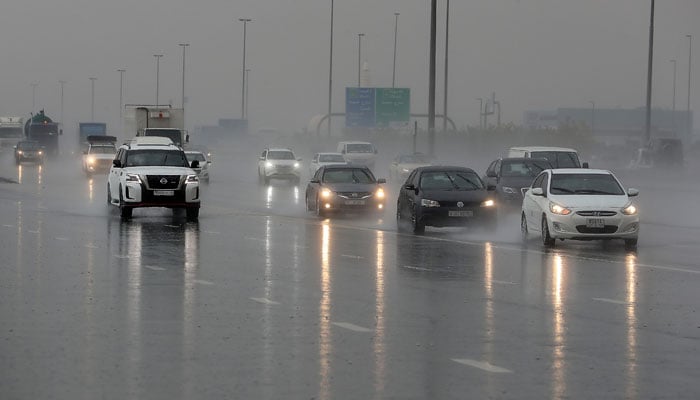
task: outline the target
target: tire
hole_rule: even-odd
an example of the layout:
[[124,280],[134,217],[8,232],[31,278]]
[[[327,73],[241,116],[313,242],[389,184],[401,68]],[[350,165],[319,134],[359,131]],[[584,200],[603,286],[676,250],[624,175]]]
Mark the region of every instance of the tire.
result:
[[551,237],[549,230],[547,221],[545,216],[543,216],[542,219],[542,241],[544,246],[547,247],[554,247],[555,243],[555,239]]
[[108,182],[107,189],[107,203],[108,205],[112,205],[111,191],[109,183]]
[[414,211],[411,216],[411,222],[412,230],[414,234],[423,234],[425,231],[425,224],[417,218],[417,217]]
[[625,239],[624,242],[625,248],[629,250],[633,250],[637,248],[638,239],[636,238],[632,239]]
[[265,185],[269,185],[270,181],[270,178],[266,176],[263,177],[263,182]]
[[401,213],[401,204],[397,202],[396,220],[397,228],[397,232],[401,232],[405,231],[405,221],[403,221]]
[[527,240],[529,235],[526,216],[523,212],[521,215],[521,227],[520,225],[521,231],[521,235],[523,240]]
[[193,222],[198,220],[199,212],[199,207],[189,207],[187,208],[186,209],[186,219],[189,221],[193,221]]
[[120,200],[119,204],[120,210],[120,215],[122,219],[129,219],[133,216],[132,215],[133,208],[124,205],[122,190],[121,186],[120,185],[119,192],[119,196]]
[[317,197],[316,199],[316,203],[315,212],[316,216],[320,218],[324,218],[326,217],[326,213],[321,207],[321,203]]

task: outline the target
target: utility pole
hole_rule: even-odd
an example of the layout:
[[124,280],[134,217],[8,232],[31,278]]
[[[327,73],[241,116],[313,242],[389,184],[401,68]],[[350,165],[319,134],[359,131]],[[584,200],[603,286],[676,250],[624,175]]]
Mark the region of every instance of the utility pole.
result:
[[477,98],[480,104],[479,113],[479,127],[482,131],[484,127],[483,120],[484,113],[483,106],[483,98]]
[[397,40],[398,24],[398,20],[400,13],[396,12],[394,13],[395,17],[394,42],[393,55],[393,61],[392,84],[392,88],[395,88],[396,80],[396,67],[397,45]]
[[123,76],[126,71],[125,69],[117,69],[117,70],[120,74],[120,80],[119,101],[119,121],[120,131],[123,131]]
[[67,82],[63,80],[59,80],[60,88],[60,121],[61,127],[63,127],[64,119],[64,86]]
[[247,26],[247,23],[253,20],[249,18],[239,18],[239,21],[243,22],[244,27],[243,38],[243,43],[242,72],[241,95],[241,119],[245,119],[245,93],[246,55]]
[[685,35],[689,40],[689,44],[688,67],[688,82],[687,105],[687,132],[689,141],[692,137],[692,123],[690,109],[691,86],[692,54],[692,35]]
[[363,33],[358,33],[358,62],[357,79],[358,77],[357,83],[358,81],[357,86],[361,88],[361,47],[362,37],[366,35]]
[[36,107],[36,100],[35,102],[36,96],[36,89],[39,83],[35,82],[30,83],[30,84],[32,88],[32,115],[35,111]]
[[673,65],[673,81],[672,114],[672,130],[674,137],[676,134],[675,118],[676,106],[676,82],[677,60],[673,59],[669,61],[674,64]]
[[444,88],[443,111],[443,133],[447,131],[447,121],[448,99],[448,69],[449,39],[449,26],[450,4],[450,0],[446,0],[446,22],[445,41],[444,74]]
[[332,102],[333,62],[333,35],[334,31],[333,27],[334,21],[334,0],[331,0],[330,19],[330,39],[329,62],[329,72],[328,95],[328,137],[332,136],[331,135],[331,130]]
[[429,139],[428,143],[429,147],[428,151],[429,155],[434,156],[435,138],[435,96],[436,64],[436,24],[437,0],[431,0],[430,33],[429,66],[429,93],[428,116],[428,133]]
[[154,57],[155,57],[157,62],[156,69],[156,106],[160,105],[159,104],[159,62],[161,57],[162,59],[163,55],[164,54],[155,54]]
[[647,87],[646,100],[646,108],[645,131],[645,139],[644,144],[648,143],[651,137],[651,110],[652,88],[653,51],[654,23],[654,15],[655,1],[651,0],[650,24],[649,31],[648,61]]
[[94,85],[97,78],[93,77],[90,77],[91,85],[91,122],[94,122]]

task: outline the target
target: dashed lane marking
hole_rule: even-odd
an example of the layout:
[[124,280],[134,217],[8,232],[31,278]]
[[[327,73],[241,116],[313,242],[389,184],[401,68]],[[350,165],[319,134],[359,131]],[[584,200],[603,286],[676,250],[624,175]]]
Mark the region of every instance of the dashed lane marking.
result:
[[452,361],[465,365],[480,369],[488,372],[495,373],[512,373],[513,371],[506,369],[501,367],[495,366],[487,362],[480,361],[469,359],[452,359]]
[[155,266],[151,266],[147,265],[143,267],[145,268],[154,271],[165,271],[165,268]]
[[504,285],[518,285],[518,283],[516,282],[505,281],[497,280],[491,280],[492,283]]
[[341,257],[355,259],[362,259],[365,257],[353,255],[341,254]]
[[267,305],[278,305],[281,303],[273,301],[266,298],[254,298],[252,297],[249,299],[259,303]]
[[63,237],[55,237],[55,240],[62,241],[69,241],[70,239],[71,238]]
[[628,302],[618,300],[603,298],[593,298],[593,300],[603,302],[616,304],[625,305],[630,305],[630,303]]
[[98,249],[99,247],[93,244],[85,244],[84,247],[92,249]]
[[371,332],[371,330],[351,323],[343,322],[333,322],[332,324],[342,328],[357,332]]
[[9,228],[13,228],[14,226],[15,225],[4,224],[1,226]]
[[207,285],[212,286],[210,285],[215,285],[214,283],[209,281],[203,280],[194,280],[194,282],[198,284]]

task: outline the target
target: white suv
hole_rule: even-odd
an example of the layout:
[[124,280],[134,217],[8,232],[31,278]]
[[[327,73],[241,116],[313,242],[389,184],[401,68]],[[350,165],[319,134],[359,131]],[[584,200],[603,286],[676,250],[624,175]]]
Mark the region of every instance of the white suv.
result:
[[337,148],[337,152],[342,154],[347,162],[351,164],[362,165],[369,167],[370,169],[374,168],[378,152],[376,147],[372,143],[357,141],[343,141],[338,143]]
[[107,189],[107,202],[120,208],[122,218],[127,219],[131,217],[134,208],[145,207],[161,207],[186,210],[187,219],[193,221],[198,219],[200,204],[199,180],[197,174],[192,168],[198,167],[199,161],[194,161],[189,165],[184,150],[169,141],[165,141],[161,138],[139,137],[121,146],[118,150],[109,173]]
[[287,148],[267,148],[262,152],[258,162],[258,174],[259,182],[267,184],[271,178],[286,179],[290,179],[295,183],[299,183],[301,170],[301,158],[297,159],[292,151]]

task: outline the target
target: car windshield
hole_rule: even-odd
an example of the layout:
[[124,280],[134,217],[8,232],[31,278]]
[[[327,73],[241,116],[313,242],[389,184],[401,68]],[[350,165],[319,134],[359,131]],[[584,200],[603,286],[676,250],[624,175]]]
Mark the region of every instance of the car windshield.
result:
[[268,159],[273,160],[293,160],[295,159],[294,154],[290,151],[269,151],[267,157]]
[[420,188],[424,190],[431,191],[456,190],[474,190],[483,189],[483,185],[479,177],[474,172],[462,171],[430,171],[428,172],[423,172],[420,179]]
[[115,154],[116,150],[115,146],[111,145],[103,145],[97,146],[93,145],[90,149],[90,153],[93,154]]
[[199,162],[207,161],[202,153],[186,153],[187,160],[190,162],[193,161],[201,161]]
[[165,137],[171,139],[172,142],[179,145],[181,144],[181,134],[182,134],[180,130],[170,129],[164,129],[150,128],[145,130],[144,136],[150,136]]
[[531,158],[535,158],[544,159],[548,161],[555,168],[578,168],[581,166],[578,158],[577,153],[573,152],[559,151],[536,151],[531,153]]
[[349,168],[345,169],[333,169],[325,171],[323,177],[323,183],[357,183],[368,184],[376,182],[374,178],[367,170],[359,168]]
[[127,153],[126,167],[143,166],[162,166],[189,167],[183,151],[174,150],[132,150]]
[[551,194],[564,195],[579,194],[602,195],[625,195],[624,191],[615,178],[610,174],[553,174],[551,179],[550,190]]
[[33,150],[40,149],[41,145],[37,142],[19,142],[17,146],[18,149],[27,150]]
[[340,162],[344,164],[345,160],[342,155],[338,154],[323,154],[319,156],[319,162]]
[[410,155],[404,155],[400,156],[399,161],[401,163],[429,163],[429,159],[430,158],[425,155],[421,154],[414,154]]
[[345,147],[347,147],[347,152],[350,153],[373,153],[374,149],[372,145],[367,143],[365,144],[349,144]]
[[551,167],[547,161],[533,160],[524,160],[520,161],[503,161],[501,169],[501,177],[535,177],[542,171]]

